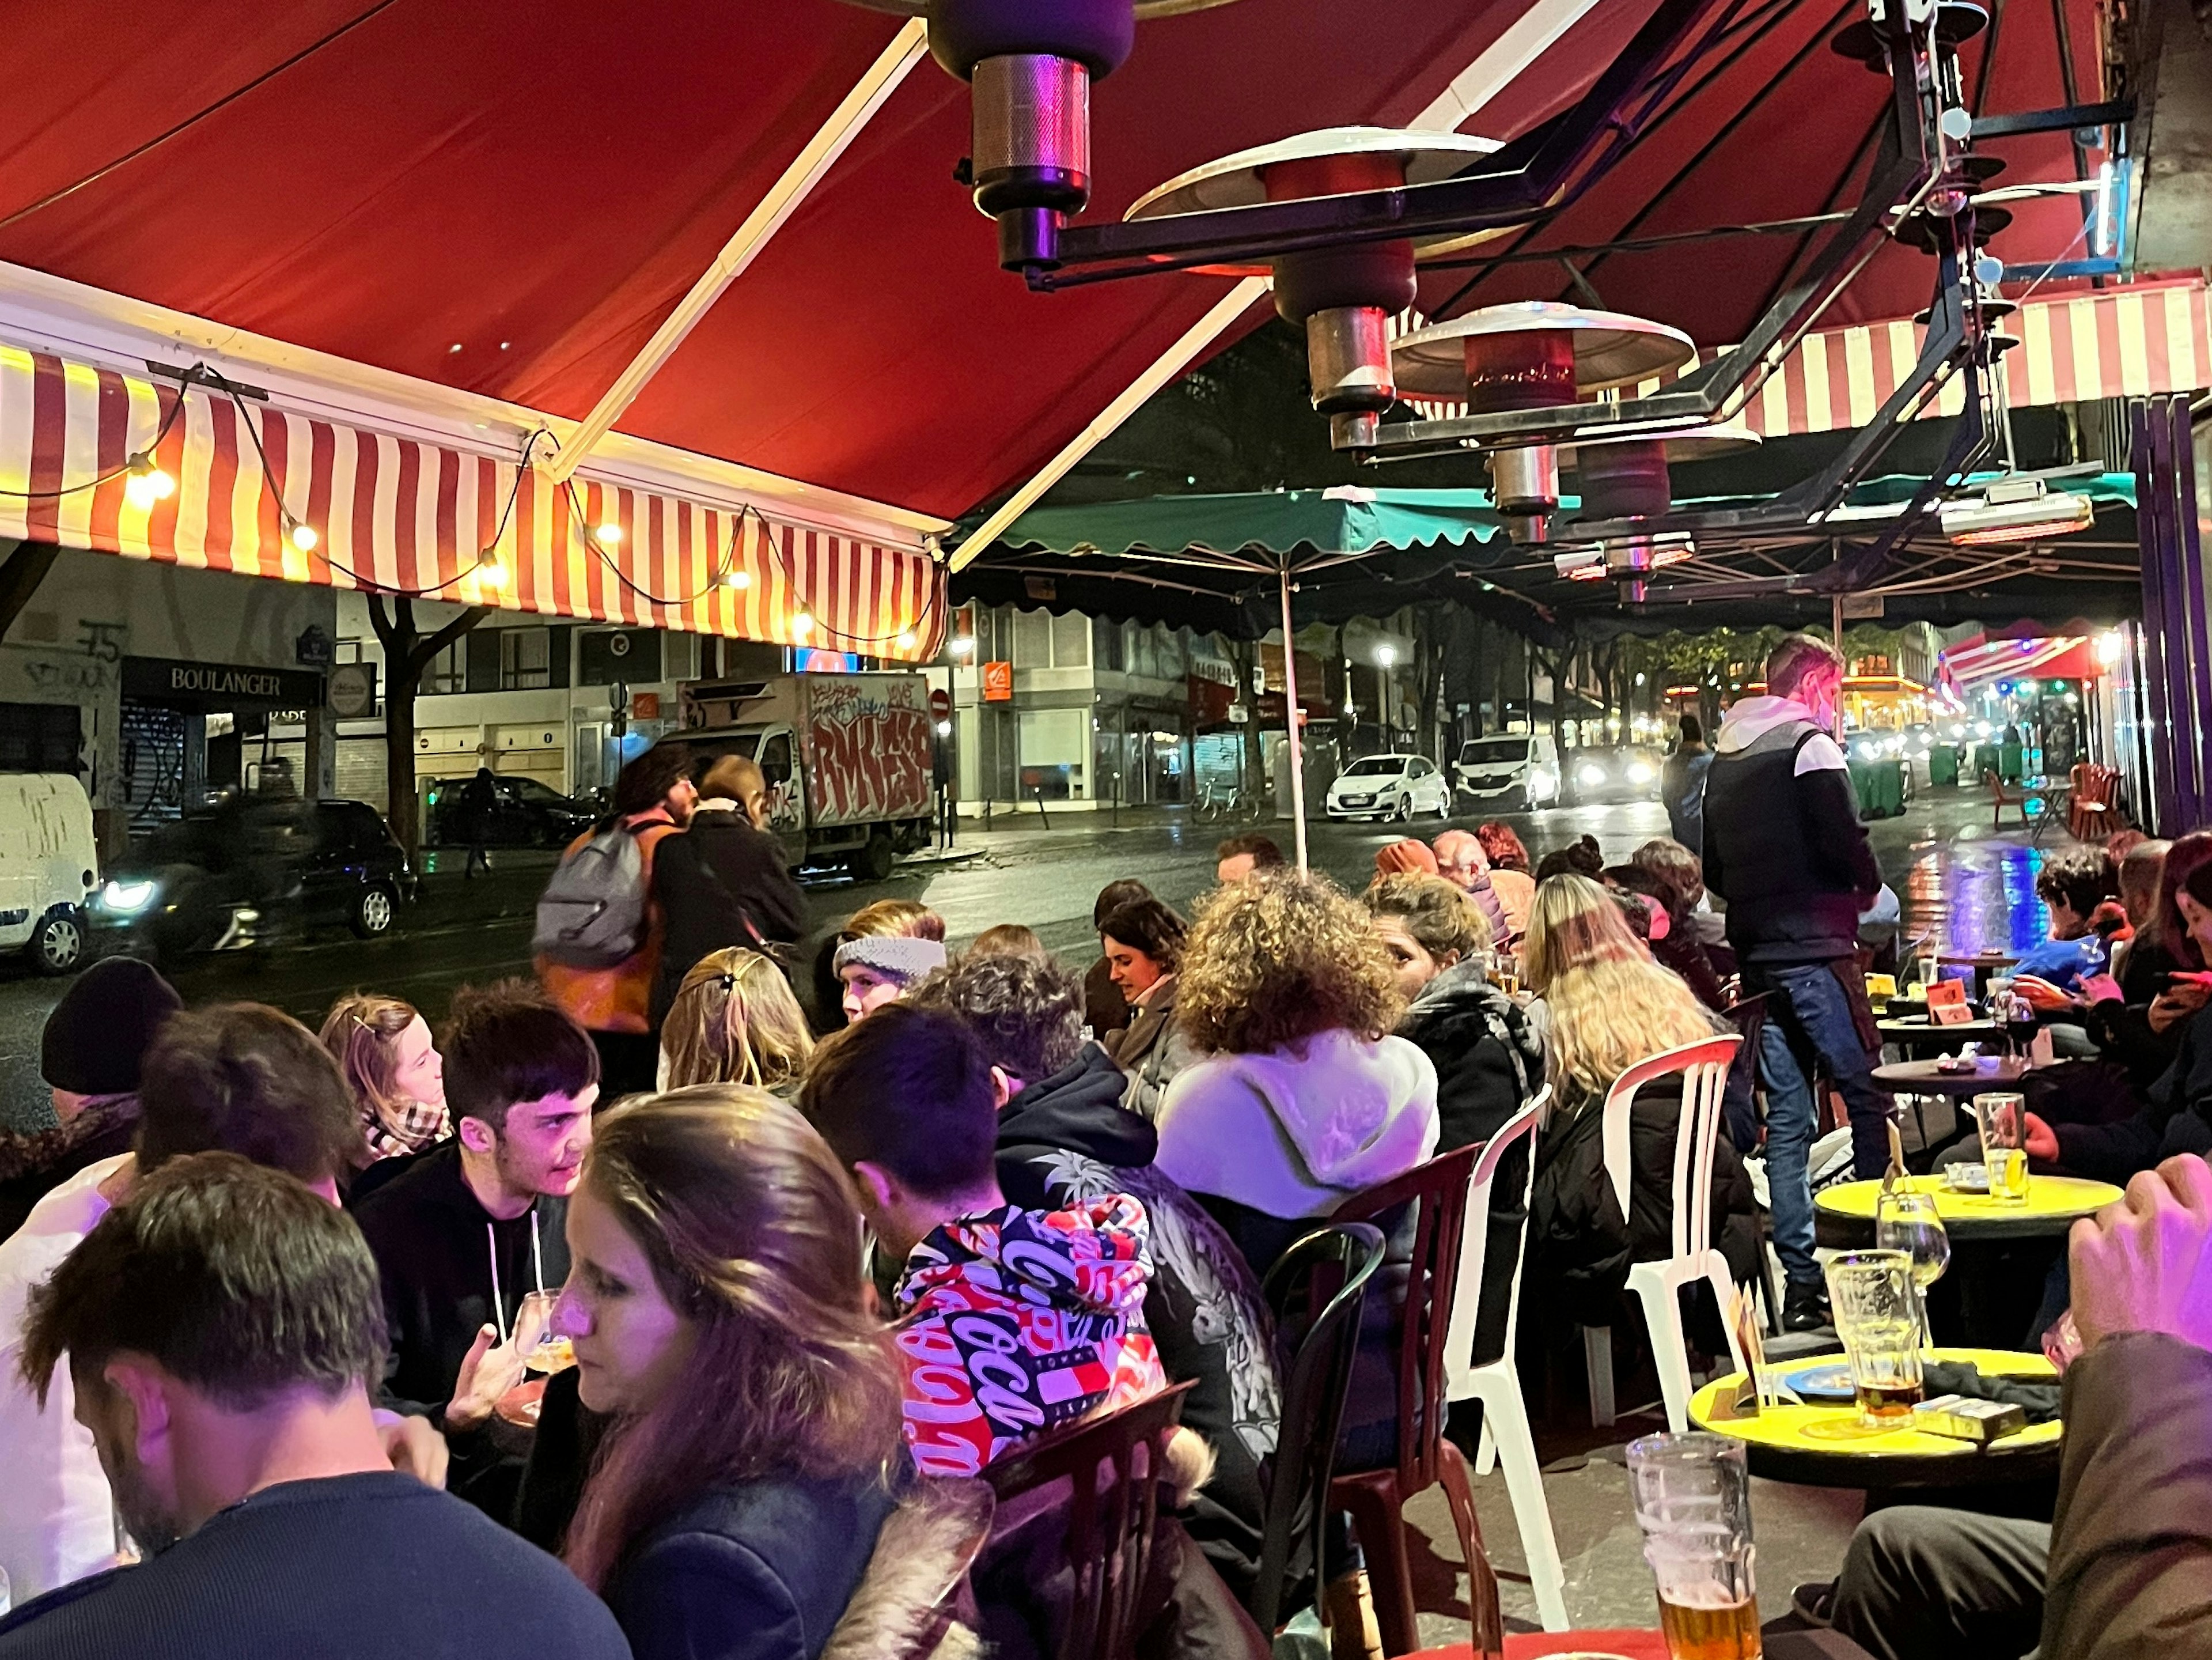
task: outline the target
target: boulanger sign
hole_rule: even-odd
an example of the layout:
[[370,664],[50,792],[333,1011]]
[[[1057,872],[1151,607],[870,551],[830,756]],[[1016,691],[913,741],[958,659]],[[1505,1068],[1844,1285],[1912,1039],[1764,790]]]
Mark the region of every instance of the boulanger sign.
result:
[[122,664],[122,693],[127,698],[212,710],[317,708],[325,702],[325,677],[312,672],[185,660],[125,657]]

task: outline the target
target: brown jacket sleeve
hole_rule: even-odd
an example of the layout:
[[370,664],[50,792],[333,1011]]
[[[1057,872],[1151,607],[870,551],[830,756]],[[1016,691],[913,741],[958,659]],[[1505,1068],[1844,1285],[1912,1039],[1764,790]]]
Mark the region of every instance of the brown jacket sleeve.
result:
[[2212,1653],[2212,1353],[2160,1334],[2132,1334],[2104,1340],[2069,1369],[2064,1395],[2065,1443],[2040,1653],[2044,1660],[2142,1660]]

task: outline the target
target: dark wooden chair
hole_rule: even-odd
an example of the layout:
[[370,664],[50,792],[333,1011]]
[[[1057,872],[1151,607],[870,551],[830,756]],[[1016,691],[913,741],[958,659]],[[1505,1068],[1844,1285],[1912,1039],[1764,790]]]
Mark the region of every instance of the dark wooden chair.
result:
[[1395,1356],[1398,1449],[1394,1466],[1335,1475],[1329,1488],[1333,1503],[1351,1514],[1366,1559],[1385,1654],[1412,1654],[1420,1645],[1402,1513],[1405,1502],[1434,1485],[1443,1487],[1469,1577],[1469,1616],[1475,1656],[1502,1653],[1503,1632],[1498,1581],[1484,1551],[1466,1457],[1444,1435],[1448,1406],[1446,1365],[1449,1332],[1473,1170],[1483,1147],[1478,1143],[1438,1157],[1340,1205],[1332,1221],[1374,1223],[1388,1232],[1399,1225],[1409,1206],[1414,1216],[1413,1247]]
[[1064,1479],[1071,1484],[1064,1546],[1075,1590],[1055,1660],[1133,1660],[1139,1632],[1140,1605],[1151,1565],[1162,1481],[1168,1481],[1166,1449],[1180,1422],[1186,1383],[1118,1411],[1059,1430],[994,1461],[984,1472],[1002,1511],[1024,1496]]
[[1269,1269],[1265,1289],[1279,1317],[1294,1301],[1311,1314],[1288,1370],[1264,1513],[1262,1551],[1250,1610],[1257,1625],[1272,1637],[1285,1616],[1283,1605],[1294,1575],[1302,1566],[1311,1566],[1318,1611],[1328,1579],[1323,1550],[1334,1460],[1369,1280],[1383,1260],[1386,1242],[1373,1225],[1355,1223],[1326,1226],[1297,1241]]

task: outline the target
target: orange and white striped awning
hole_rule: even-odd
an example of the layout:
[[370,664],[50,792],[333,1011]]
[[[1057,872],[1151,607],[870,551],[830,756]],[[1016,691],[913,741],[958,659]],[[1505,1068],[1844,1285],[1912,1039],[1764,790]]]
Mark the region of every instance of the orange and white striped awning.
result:
[[[2212,313],[2204,282],[2191,280],[2033,299],[1996,325],[2021,342],[2001,357],[2010,404],[2014,408],[2196,390],[2212,385]],[[1809,334],[1753,396],[1742,415],[1745,423],[1765,436],[1852,429],[1867,424],[1916,363],[1925,326],[1903,319]],[[1957,415],[1963,407],[1963,387],[1954,378],[1923,412],[1923,417]]]
[[[2212,302],[2203,280],[2194,278],[2031,300],[1997,326],[2021,342],[2002,357],[2010,404],[2017,408],[2212,387]],[[1740,418],[1764,437],[1845,429],[1868,424],[1917,362],[1925,325],[1903,319],[1810,333],[1753,395]],[[1923,411],[1923,417],[1957,415],[1963,407],[1963,387],[1954,378]],[[1639,384],[1636,395],[1648,395],[1723,352],[1703,349],[1677,372]],[[1413,400],[1425,415],[1441,418],[1464,415],[1465,404]],[[1393,337],[1421,325],[1417,315],[1404,313],[1392,321]]]
[[[514,459],[477,454],[325,420],[193,386],[180,387],[0,344],[0,534],[211,570],[915,660],[933,656],[945,631],[945,570],[927,550],[889,546],[767,514],[575,477],[573,493]],[[167,497],[141,506],[125,488],[131,458],[148,451],[176,484]],[[314,532],[312,550],[296,547],[289,530],[300,523]],[[618,544],[603,546],[594,532],[607,524],[621,527]]]

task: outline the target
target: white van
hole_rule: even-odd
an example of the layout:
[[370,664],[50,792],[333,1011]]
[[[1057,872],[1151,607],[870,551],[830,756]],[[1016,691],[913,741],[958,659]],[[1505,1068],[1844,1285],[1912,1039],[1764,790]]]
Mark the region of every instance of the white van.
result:
[[33,969],[48,975],[67,974],[81,964],[86,935],[85,906],[98,881],[98,861],[91,810],[84,787],[71,774],[0,774],[0,951],[21,949]]
[[1455,788],[1478,809],[1528,809],[1555,804],[1560,797],[1561,776],[1555,742],[1550,736],[1523,733],[1480,738],[1464,742],[1453,770]]

